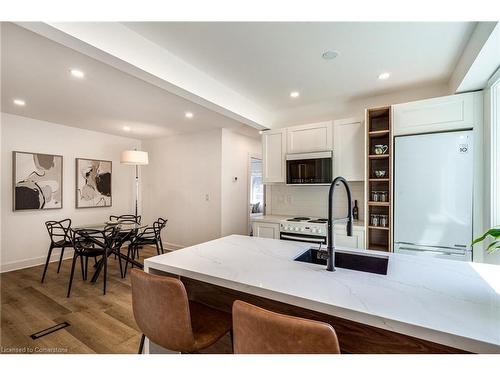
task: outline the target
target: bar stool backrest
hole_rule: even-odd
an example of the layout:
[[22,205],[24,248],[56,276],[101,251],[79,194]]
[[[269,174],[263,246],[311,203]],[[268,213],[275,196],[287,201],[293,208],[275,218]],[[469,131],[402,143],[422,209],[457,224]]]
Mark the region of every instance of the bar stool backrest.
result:
[[134,317],[141,331],[153,342],[169,350],[184,352],[191,352],[195,346],[195,341],[191,323],[191,319],[187,294],[183,283],[178,279],[170,277],[153,275],[133,268],[131,271],[132,301]]
[[336,334],[332,326],[327,323],[296,317],[275,313],[238,300],[233,303],[233,345],[235,354],[340,354],[340,349]]

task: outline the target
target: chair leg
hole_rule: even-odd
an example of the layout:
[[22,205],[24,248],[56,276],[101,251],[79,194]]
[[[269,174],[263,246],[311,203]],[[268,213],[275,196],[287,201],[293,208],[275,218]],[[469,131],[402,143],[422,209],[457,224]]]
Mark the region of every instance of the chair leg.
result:
[[143,354],[143,349],[145,340],[145,336],[146,335],[142,334],[139,347],[138,354]]
[[63,258],[63,254],[64,254],[65,247],[62,247],[59,261],[57,272],[58,274],[60,271],[60,269]]
[[132,245],[130,245],[128,246],[127,257],[127,261],[126,259],[124,270],[123,277],[126,277],[126,275],[128,267],[128,263],[129,263],[128,259],[130,259],[132,255],[131,251],[132,247]]
[[160,234],[159,241],[160,245],[161,253],[164,254],[164,250],[161,236]]
[[103,258],[104,266],[104,270],[103,291],[103,295],[107,294],[106,293],[106,289],[107,273],[107,254],[104,254]]
[[71,269],[70,278],[67,295],[67,299],[68,297],[69,299],[71,290],[75,267],[77,258],[78,258],[78,255],[75,251],[73,258],[72,265]]
[[88,278],[88,257],[89,259],[88,255],[85,259],[85,279],[83,280],[87,280]]
[[80,264],[82,276],[82,280],[86,281],[85,275],[85,271],[83,255],[81,256],[80,257]]
[[52,243],[49,248],[49,249],[48,253],[47,258],[44,269],[41,281],[41,283],[43,283],[46,275],[46,273],[50,259],[53,248]]
[[158,255],[162,254],[160,252],[159,244],[157,240],[155,243],[155,244],[157,252],[157,256]]
[[121,246],[118,250],[119,253],[118,258],[119,263],[120,273],[122,279],[124,278],[122,262],[121,253]]

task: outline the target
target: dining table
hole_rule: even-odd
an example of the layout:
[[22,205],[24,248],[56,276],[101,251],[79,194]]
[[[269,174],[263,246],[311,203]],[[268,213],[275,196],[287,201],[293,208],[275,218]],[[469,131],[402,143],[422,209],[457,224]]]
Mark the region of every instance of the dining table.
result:
[[[122,254],[120,250],[125,242],[133,240],[133,237],[148,226],[147,224],[143,224],[117,221],[110,221],[106,222],[72,226],[72,230],[75,231],[96,230],[103,231],[112,226],[116,228],[115,237],[113,240],[113,246],[108,247],[107,255],[108,257],[113,254],[120,258],[119,261],[124,260],[142,269],[144,268],[143,264],[125,254]],[[101,259],[96,263],[95,267],[96,269],[92,277],[91,282],[96,283],[103,266],[103,260]],[[91,239],[97,246],[106,247],[106,245],[95,239]]]

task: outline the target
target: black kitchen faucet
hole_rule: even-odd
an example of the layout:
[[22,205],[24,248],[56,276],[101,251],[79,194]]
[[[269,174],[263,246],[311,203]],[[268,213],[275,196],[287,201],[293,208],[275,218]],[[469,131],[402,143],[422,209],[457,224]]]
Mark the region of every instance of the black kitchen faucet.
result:
[[[334,239],[334,223],[341,221],[347,220],[347,224],[346,229],[348,236],[352,236],[352,208],[351,193],[350,188],[347,182],[343,177],[339,176],[334,179],[330,186],[329,192],[328,215],[328,243],[327,248],[328,254],[327,267],[327,271],[335,271],[334,262],[334,252],[335,248]],[[348,203],[348,213],[345,218],[333,219],[333,197],[336,185],[340,182],[344,184],[346,190]]]

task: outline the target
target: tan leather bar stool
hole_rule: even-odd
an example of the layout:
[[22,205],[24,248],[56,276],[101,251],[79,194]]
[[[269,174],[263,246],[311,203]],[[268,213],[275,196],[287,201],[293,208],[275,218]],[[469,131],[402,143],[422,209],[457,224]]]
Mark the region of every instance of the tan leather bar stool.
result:
[[170,277],[153,275],[137,269],[131,269],[131,276],[133,313],[137,324],[143,333],[139,349],[139,355],[143,350],[145,335],[153,342],[168,350],[186,353],[193,353],[208,347],[215,343],[231,329],[231,315],[195,302],[189,301],[183,283],[178,279]]
[[235,301],[233,305],[233,346],[235,354],[339,354],[340,350],[338,341],[335,331],[332,326],[326,323],[275,313],[241,301]]

